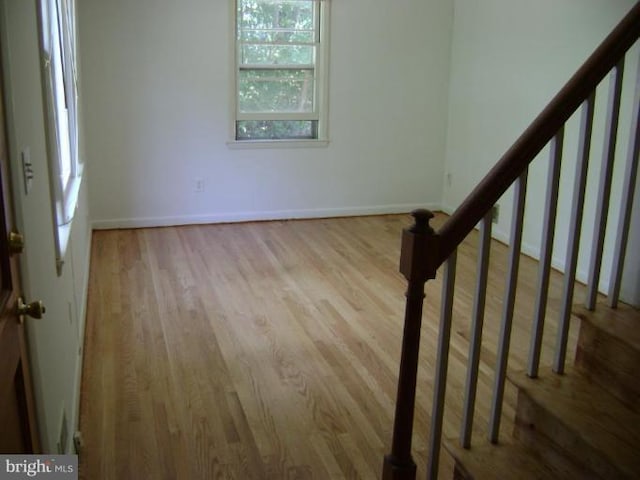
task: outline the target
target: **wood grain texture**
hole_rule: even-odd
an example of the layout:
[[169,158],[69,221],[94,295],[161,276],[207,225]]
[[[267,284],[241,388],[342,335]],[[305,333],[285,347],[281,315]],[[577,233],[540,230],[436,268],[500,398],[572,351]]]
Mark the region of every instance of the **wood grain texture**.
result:
[[522,444],[514,443],[503,443],[496,445],[492,444],[487,441],[475,446],[471,449],[463,449],[455,440],[445,442],[447,451],[451,452],[456,460],[455,472],[453,478],[457,480],[503,480],[507,479],[530,480],[561,480],[568,479],[597,480],[593,477],[585,477],[580,470],[571,467],[559,468],[552,466],[545,461],[532,450]]
[[638,380],[637,370],[640,362],[640,310],[636,308],[620,303],[617,309],[610,308],[605,302],[598,304],[595,311],[589,311],[580,306],[574,313],[582,320],[577,347],[575,365],[577,369],[621,400],[629,407],[640,413],[640,384]]
[[[143,478],[164,479],[379,479],[384,454],[389,452],[400,352],[406,282],[398,272],[401,230],[412,223],[409,215],[107,231],[94,232],[81,403],[81,427],[86,445],[80,459],[80,477],[88,480]],[[477,235],[474,231],[459,249],[449,374],[443,433],[450,438],[459,432],[476,263]],[[427,283],[422,332],[413,447],[419,478],[424,478],[441,284],[441,278]],[[505,278],[507,247],[494,241],[488,284],[487,306],[480,368],[474,439],[485,436]],[[525,368],[537,270],[537,262],[522,258],[510,361],[511,368]],[[551,362],[562,277],[553,273],[548,306],[549,323],[543,339],[543,364]],[[510,436],[515,407],[515,389],[507,388],[503,431]],[[453,465],[447,453],[442,453],[442,478],[451,478]],[[572,327],[570,352],[574,352],[576,335]],[[433,223],[440,226],[445,218],[439,215]]]
[[572,368],[568,368],[564,375],[547,374],[536,379],[530,379],[523,372],[509,374],[509,379],[519,387],[519,397],[517,417],[517,434],[524,442],[537,441],[531,434],[548,439],[551,450],[560,451],[578,465],[582,465],[589,470],[594,478],[636,479],[640,477],[640,430],[640,415],[625,406],[607,391]]

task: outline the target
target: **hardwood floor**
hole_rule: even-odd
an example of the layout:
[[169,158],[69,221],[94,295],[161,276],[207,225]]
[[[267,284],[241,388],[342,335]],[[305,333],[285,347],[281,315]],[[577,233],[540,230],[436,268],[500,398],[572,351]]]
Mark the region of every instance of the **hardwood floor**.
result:
[[[397,271],[401,229],[411,224],[410,216],[390,216],[107,231],[94,232],[81,404],[81,427],[85,443],[80,459],[80,477],[87,480],[128,479],[379,479],[384,454],[389,452],[401,341],[405,281]],[[444,436],[458,435],[475,275],[477,234],[473,233],[459,250]],[[419,478],[424,478],[441,282],[439,278],[427,285],[414,435],[414,452]],[[485,434],[506,265],[506,246],[493,242],[474,436]],[[525,367],[537,269],[535,261],[522,259],[510,367]],[[561,276],[553,273],[548,310],[549,321],[544,338],[543,364],[551,364]],[[506,391],[504,438],[508,441],[515,404],[514,390]],[[576,321],[571,332],[570,359],[575,347]],[[443,452],[443,479],[451,464]]]

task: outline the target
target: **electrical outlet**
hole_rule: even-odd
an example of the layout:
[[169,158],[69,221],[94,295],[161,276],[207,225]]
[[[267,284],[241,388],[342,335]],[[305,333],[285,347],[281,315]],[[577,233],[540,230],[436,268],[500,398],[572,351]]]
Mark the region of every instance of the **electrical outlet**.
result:
[[492,208],[492,223],[496,224],[499,222],[499,218],[500,208],[499,204],[495,204]]
[[62,419],[59,437],[57,444],[57,450],[58,454],[66,454],[67,443],[68,439],[68,429],[65,409],[63,407],[62,414]]
[[200,178],[196,178],[194,181],[194,191],[195,193],[199,193],[203,192],[205,188],[205,184],[204,179]]

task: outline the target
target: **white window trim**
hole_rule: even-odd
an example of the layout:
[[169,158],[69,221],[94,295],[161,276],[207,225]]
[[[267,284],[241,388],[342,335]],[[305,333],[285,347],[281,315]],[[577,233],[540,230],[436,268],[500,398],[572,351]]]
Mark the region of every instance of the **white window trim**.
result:
[[307,148],[323,148],[328,146],[330,142],[328,140],[316,139],[293,140],[286,139],[282,140],[233,140],[226,143],[229,148],[234,150],[253,149],[262,149]]
[[[318,49],[318,57],[315,68],[319,70],[318,78],[320,82],[316,99],[318,123],[317,131],[318,139],[284,139],[254,140],[236,140],[236,121],[247,118],[238,112],[237,100],[239,85],[239,69],[238,60],[239,52],[237,40],[237,17],[238,0],[232,0],[231,15],[231,39],[230,43],[232,51],[233,65],[231,72],[231,81],[229,139],[225,144],[231,149],[290,148],[318,148],[327,147],[330,143],[328,135],[329,129],[329,63],[330,41],[330,0],[317,0],[322,11],[320,18],[320,34],[323,47]],[[286,115],[291,115],[291,119],[295,119],[296,114],[279,114],[279,119]],[[258,115],[254,115],[250,118],[255,119]]]
[[[40,54],[42,66],[42,83],[45,111],[45,126],[50,187],[54,225],[54,235],[57,273],[61,274],[69,242],[72,222],[77,206],[83,171],[83,165],[80,160],[78,130],[78,103],[75,16],[74,0],[39,0],[38,16],[40,35]],[[68,59],[63,70],[65,92],[68,108],[68,136],[69,152],[61,151],[61,133],[58,128],[58,116],[55,73],[52,63],[55,42],[62,47],[61,54]],[[66,155],[70,157],[70,172],[66,184],[62,183],[61,158]],[[54,20],[58,27],[62,26],[63,32],[70,32],[70,36],[64,34],[61,46],[57,34],[57,27],[51,27]],[[58,6],[62,9],[60,14],[61,26],[58,22]],[[66,13],[72,16],[71,23]]]

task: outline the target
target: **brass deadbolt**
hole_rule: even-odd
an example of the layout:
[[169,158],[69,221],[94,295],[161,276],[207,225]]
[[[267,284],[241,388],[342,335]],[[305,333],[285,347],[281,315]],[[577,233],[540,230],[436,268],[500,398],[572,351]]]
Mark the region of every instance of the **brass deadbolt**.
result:
[[41,319],[47,310],[41,300],[30,302],[29,304],[25,304],[21,296],[18,300],[18,307],[17,312],[20,317],[21,321],[22,321],[23,316],[27,315],[35,319]]
[[24,236],[21,234],[13,231],[9,233],[8,243],[10,254],[20,254],[23,252],[25,244]]

